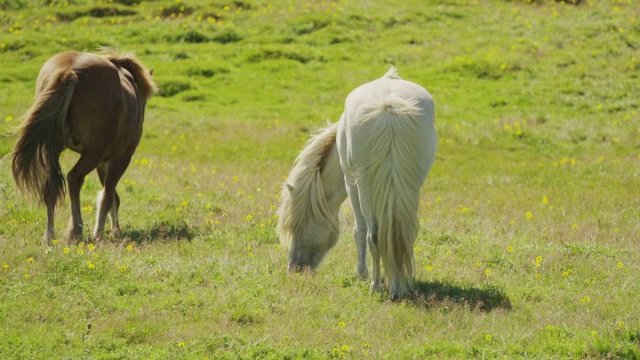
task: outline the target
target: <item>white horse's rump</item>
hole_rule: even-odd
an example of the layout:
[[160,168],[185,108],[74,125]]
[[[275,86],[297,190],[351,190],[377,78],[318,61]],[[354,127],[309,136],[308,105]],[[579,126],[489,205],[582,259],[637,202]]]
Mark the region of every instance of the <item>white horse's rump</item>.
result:
[[340,205],[345,196],[345,186],[353,207],[356,225],[354,231],[358,252],[358,275],[367,277],[366,250],[369,245],[373,261],[372,291],[382,291],[380,259],[389,283],[390,297],[395,298],[402,297],[412,285],[413,273],[413,245],[418,229],[417,213],[419,201],[419,191],[434,161],[437,144],[434,122],[434,110],[432,98],[425,89],[413,83],[401,80],[393,67],[384,77],[356,88],[347,98],[344,112],[340,121],[312,139],[298,158],[282,195],[278,233],[284,245],[291,244],[289,268],[309,267],[315,268],[329,249],[334,246],[338,236],[335,223]]

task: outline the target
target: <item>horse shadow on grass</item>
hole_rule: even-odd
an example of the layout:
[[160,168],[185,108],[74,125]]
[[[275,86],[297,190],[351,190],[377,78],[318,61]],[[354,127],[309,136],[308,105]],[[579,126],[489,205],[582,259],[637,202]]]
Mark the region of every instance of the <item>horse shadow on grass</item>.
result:
[[511,302],[504,292],[497,288],[488,286],[479,287],[446,283],[435,281],[428,282],[417,280],[414,284],[414,289],[412,294],[407,299],[409,303],[418,307],[431,308],[441,307],[446,309],[456,307],[463,307],[472,310],[478,310],[484,312],[489,312],[500,309],[509,311],[511,308]]
[[171,222],[163,221],[150,226],[152,227],[141,229],[124,230],[122,235],[123,239],[137,243],[158,241],[159,240],[186,240],[190,242],[196,234],[194,232],[184,221]]

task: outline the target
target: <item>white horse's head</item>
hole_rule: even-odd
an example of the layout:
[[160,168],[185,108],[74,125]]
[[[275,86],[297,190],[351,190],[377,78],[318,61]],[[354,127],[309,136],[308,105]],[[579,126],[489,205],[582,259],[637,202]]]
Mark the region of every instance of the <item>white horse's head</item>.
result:
[[[339,234],[331,225],[328,225],[324,219],[318,219],[311,215],[300,229],[291,235],[291,242],[288,267],[289,271],[302,271],[306,269],[315,270],[321,263],[328,251],[336,245]],[[331,222],[338,222],[337,216]]]
[[336,125],[331,125],[311,139],[296,160],[294,167],[286,182],[280,197],[279,219],[277,229],[281,244],[290,250],[289,259],[289,271],[298,271],[307,268],[312,270],[317,268],[328,251],[336,244],[339,234],[338,211],[341,204],[346,197],[346,193],[343,174],[340,167],[339,158],[336,145]]

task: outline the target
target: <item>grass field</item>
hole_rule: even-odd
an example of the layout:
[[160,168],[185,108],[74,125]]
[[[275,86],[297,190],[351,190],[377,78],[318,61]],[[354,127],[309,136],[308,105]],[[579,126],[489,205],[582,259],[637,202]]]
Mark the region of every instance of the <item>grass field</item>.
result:
[[[135,0],[0,0],[0,133],[17,126],[32,102],[38,69],[52,54],[69,49],[91,51],[103,45],[133,51],[153,72],[161,92],[148,102],[143,139],[119,187],[124,238],[109,236],[102,242],[67,243],[62,235],[69,217],[69,205],[59,208],[56,222],[59,239],[48,249],[40,245],[46,222],[46,209],[16,191],[7,161],[0,161],[0,359],[33,359],[368,358],[640,358],[640,119],[638,97],[640,93],[640,3],[634,0],[591,0],[560,2],[549,0],[410,0],[402,2],[358,0],[317,1]],[[345,206],[341,240],[315,274],[287,274],[287,255],[275,235],[277,196],[296,156],[314,130],[339,119],[346,95],[358,85],[382,76],[393,63],[402,77],[427,87],[435,99],[440,142],[436,162],[421,193],[421,227],[416,244],[416,295],[398,304],[368,293],[368,284],[355,278],[356,255],[350,210]],[[101,186],[94,173],[86,179],[81,204],[87,229],[95,222],[95,195]],[[10,153],[16,139],[0,136],[0,158]],[[78,156],[66,151],[61,158],[67,172]]]

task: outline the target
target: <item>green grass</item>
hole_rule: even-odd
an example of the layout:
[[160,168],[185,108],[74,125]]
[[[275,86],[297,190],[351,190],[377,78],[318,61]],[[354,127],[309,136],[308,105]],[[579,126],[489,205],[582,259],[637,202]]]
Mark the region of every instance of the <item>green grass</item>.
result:
[[[0,133],[17,126],[32,102],[38,68],[54,53],[70,49],[90,51],[105,45],[133,51],[153,72],[161,92],[149,101],[142,142],[119,187],[124,240],[108,236],[105,242],[73,244],[61,240],[48,249],[39,246],[46,222],[45,209],[16,191],[7,162],[0,160],[0,279],[0,358],[126,359],[133,358],[445,358],[640,358],[639,272],[640,254],[640,117],[638,113],[640,25],[638,3],[628,0],[583,0],[577,6],[554,1],[440,0],[403,2],[344,0],[336,2],[160,0],[155,1],[37,0],[0,1]],[[316,274],[286,274],[287,256],[275,237],[275,209],[281,185],[299,151],[313,130],[339,119],[346,95],[357,86],[380,76],[394,63],[404,78],[425,86],[435,97],[440,144],[435,164],[421,194],[421,228],[416,244],[416,295],[398,304],[368,294],[368,284],[356,279],[351,213],[344,207],[343,237]],[[98,176],[90,175],[82,193],[83,216],[89,229],[94,223]],[[69,216],[69,205],[60,208],[55,223],[61,239]],[[0,158],[9,153],[16,139],[0,137]],[[67,172],[78,156],[66,151],[61,158]]]

